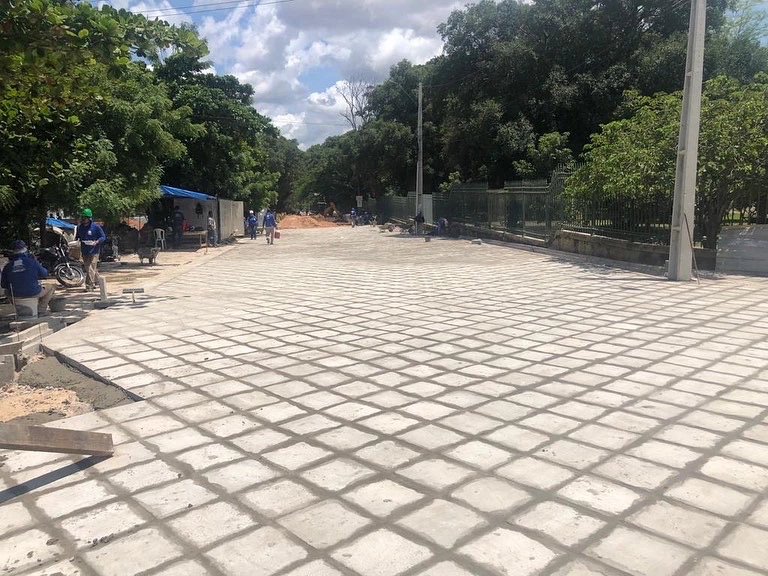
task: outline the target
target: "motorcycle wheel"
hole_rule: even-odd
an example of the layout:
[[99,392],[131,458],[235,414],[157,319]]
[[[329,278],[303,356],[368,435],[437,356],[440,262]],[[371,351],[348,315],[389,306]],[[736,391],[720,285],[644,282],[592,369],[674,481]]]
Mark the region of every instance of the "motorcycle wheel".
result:
[[85,279],[85,275],[83,269],[76,265],[70,263],[69,266],[63,265],[57,266],[54,272],[57,281],[63,286],[69,288],[74,288],[83,285]]

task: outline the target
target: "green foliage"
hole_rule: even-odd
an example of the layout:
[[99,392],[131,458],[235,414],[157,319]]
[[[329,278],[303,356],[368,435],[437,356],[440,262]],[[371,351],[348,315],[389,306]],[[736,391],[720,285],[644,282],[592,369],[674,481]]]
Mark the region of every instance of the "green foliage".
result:
[[50,210],[74,212],[82,203],[94,207],[98,218],[112,222],[143,208],[158,196],[160,181],[259,204],[276,202],[281,176],[299,162],[297,145],[284,140],[270,122],[251,107],[252,88],[229,76],[220,77],[202,73],[209,66],[207,45],[190,25],[175,26],[107,6],[99,8],[72,0],[30,0],[6,4],[0,12],[0,134],[5,150],[0,159],[0,209],[4,226],[0,234],[25,236],[31,221],[38,221]]
[[[733,205],[740,205],[755,191],[768,192],[765,182],[768,153],[768,126],[765,121],[768,108],[768,76],[760,75],[747,85],[723,76],[706,82],[703,96],[697,184],[697,225],[707,240],[705,245],[713,247],[724,215]],[[630,92],[625,105],[628,118],[608,123],[593,138],[584,155],[585,162],[568,181],[565,195],[573,199],[613,199],[620,203],[655,203],[659,198],[670,200],[674,190],[677,142],[682,94],[678,93],[644,97]]]

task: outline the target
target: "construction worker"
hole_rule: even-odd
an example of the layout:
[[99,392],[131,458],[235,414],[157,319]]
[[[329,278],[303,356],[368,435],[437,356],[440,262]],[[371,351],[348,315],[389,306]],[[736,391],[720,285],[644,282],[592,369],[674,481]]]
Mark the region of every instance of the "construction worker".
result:
[[101,226],[92,221],[93,213],[89,207],[82,210],[80,224],[76,227],[75,239],[80,240],[82,257],[86,274],[86,291],[93,291],[100,277],[97,271],[97,265],[102,244],[107,239]]

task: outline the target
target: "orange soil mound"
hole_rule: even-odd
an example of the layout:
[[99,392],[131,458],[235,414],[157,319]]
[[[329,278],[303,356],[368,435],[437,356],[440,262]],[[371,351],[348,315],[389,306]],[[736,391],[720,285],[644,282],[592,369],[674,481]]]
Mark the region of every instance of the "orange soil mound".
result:
[[297,229],[312,228],[333,227],[340,225],[332,221],[327,220],[319,216],[309,216],[285,215],[279,221],[278,228],[287,229]]

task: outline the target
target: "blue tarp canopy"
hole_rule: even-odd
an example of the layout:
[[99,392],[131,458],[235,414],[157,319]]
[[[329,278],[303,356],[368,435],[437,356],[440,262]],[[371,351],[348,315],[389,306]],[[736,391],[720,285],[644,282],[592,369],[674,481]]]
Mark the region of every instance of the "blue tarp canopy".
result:
[[201,193],[163,185],[161,185],[160,188],[164,197],[179,198],[189,198],[204,201],[216,200],[216,197]]
[[50,217],[46,219],[46,225],[58,227],[64,229],[74,230],[76,227],[75,225],[65,221]]

